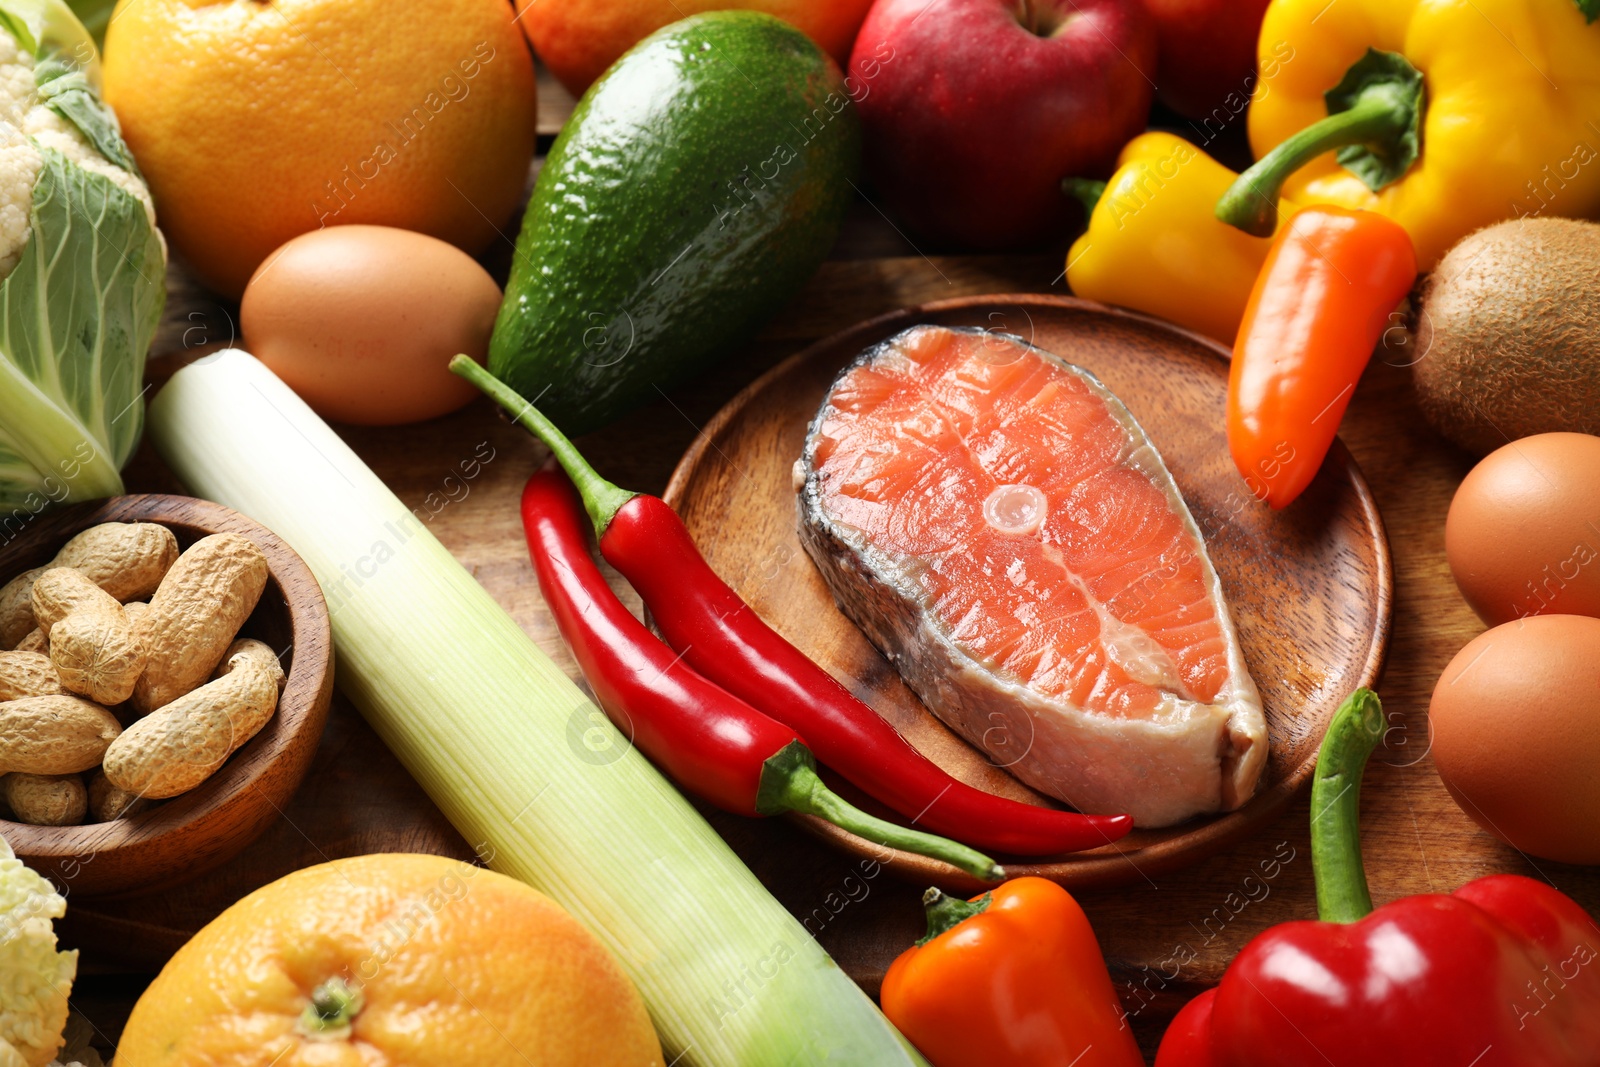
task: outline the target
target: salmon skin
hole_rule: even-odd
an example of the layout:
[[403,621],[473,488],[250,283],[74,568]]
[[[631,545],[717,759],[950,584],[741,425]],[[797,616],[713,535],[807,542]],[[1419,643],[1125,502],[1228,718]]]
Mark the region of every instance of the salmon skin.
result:
[[1137,826],[1158,827],[1242,805],[1254,792],[1268,752],[1263,711],[1202,536],[1159,454],[1124,405],[1093,375],[1015,337],[983,330],[917,326],[867,350],[837,378],[810,427],[796,476],[800,538],[840,605],[937,716],[1023,782],[1084,812],[1132,814]]

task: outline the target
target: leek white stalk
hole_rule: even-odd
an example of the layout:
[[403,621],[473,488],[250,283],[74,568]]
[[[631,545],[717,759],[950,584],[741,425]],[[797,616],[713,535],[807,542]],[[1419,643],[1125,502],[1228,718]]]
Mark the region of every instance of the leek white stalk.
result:
[[568,738],[607,720],[326,424],[254,357],[232,349],[179,371],[151,404],[149,431],[159,452],[190,491],[233,507],[270,527],[303,557],[321,582],[332,613],[339,686],[488,865],[541,889],[589,926],[609,947],[642,991],[671,1063],[728,1067],[821,1064],[891,1067],[925,1062],[671,785],[618,734],[619,758],[605,763]]

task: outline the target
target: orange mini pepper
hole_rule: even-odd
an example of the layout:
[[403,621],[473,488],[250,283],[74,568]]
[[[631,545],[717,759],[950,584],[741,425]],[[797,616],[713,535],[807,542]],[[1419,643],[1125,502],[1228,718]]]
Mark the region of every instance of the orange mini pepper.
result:
[[1302,209],[1279,231],[1253,290],[1235,343],[1227,399],[1227,436],[1232,457],[1252,494],[1280,509],[1300,495],[1316,474],[1332,444],[1357,383],[1396,308],[1417,279],[1417,259],[1409,234],[1397,223],[1376,213],[1320,205]]
[[936,1067],[1143,1067],[1143,1061],[1115,993],[1093,931],[1081,907],[1062,887],[1038,877],[1017,878],[968,902],[950,898],[933,888],[923,897],[928,917],[928,934],[893,962],[883,982],[881,1000],[884,1013]]

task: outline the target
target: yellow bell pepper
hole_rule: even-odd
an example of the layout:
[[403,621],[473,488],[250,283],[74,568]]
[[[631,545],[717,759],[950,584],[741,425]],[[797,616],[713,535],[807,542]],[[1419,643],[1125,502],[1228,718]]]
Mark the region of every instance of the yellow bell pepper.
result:
[[1274,0],[1265,17],[1259,49],[1263,56],[1286,45],[1293,57],[1257,84],[1249,114],[1249,135],[1258,159],[1217,207],[1219,216],[1256,234],[1271,232],[1270,204],[1280,189],[1302,204],[1321,203],[1380,212],[1400,223],[1413,240],[1421,267],[1429,270],[1457,240],[1481,227],[1512,217],[1542,214],[1588,218],[1600,212],[1600,25],[1591,24],[1600,7],[1594,0],[1322,0]]
[[1168,133],[1149,132],[1127,143],[1118,159],[1118,168],[1101,192],[1098,183],[1070,179],[1066,188],[1089,203],[1097,195],[1086,231],[1071,247],[1066,274],[1073,292],[1079,296],[1148,312],[1232,345],[1253,286],[1271,246],[1270,240],[1251,236],[1216,219],[1213,205],[1238,176],[1186,140]]

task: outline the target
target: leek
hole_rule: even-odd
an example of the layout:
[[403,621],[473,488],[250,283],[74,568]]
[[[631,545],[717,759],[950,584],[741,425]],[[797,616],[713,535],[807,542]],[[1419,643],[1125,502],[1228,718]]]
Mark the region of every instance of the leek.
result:
[[671,1063],[739,1067],[829,1063],[884,1067],[925,1063],[871,1002],[764,888],[688,802],[618,734],[611,739],[622,754],[612,762],[597,761],[592,748],[569,740],[576,721],[588,732],[607,720],[341,439],[261,363],[232,349],[179,371],[151,404],[149,434],[163,458],[190,490],[252,516],[280,535],[303,557],[322,584],[332,617],[340,687],[486,863],[547,893],[598,935],[640,988]]

